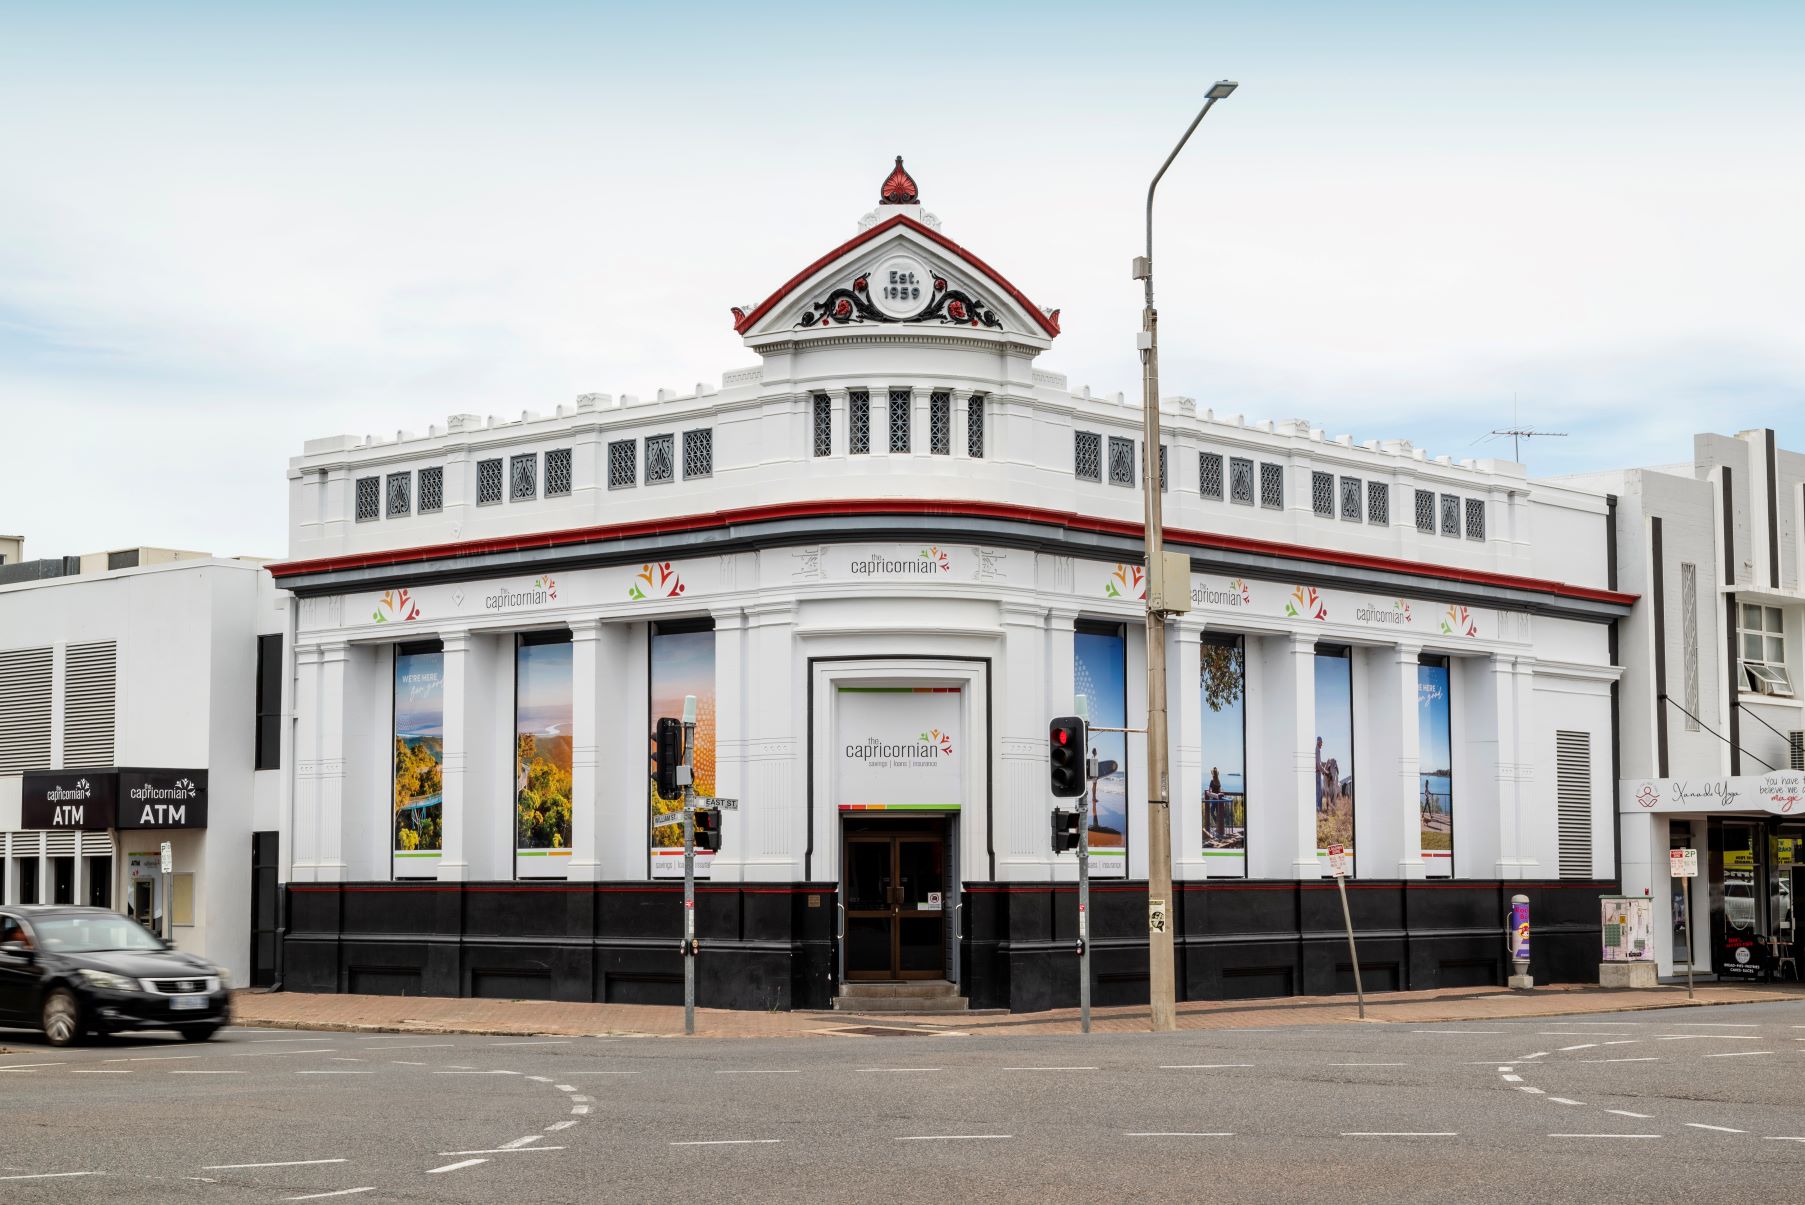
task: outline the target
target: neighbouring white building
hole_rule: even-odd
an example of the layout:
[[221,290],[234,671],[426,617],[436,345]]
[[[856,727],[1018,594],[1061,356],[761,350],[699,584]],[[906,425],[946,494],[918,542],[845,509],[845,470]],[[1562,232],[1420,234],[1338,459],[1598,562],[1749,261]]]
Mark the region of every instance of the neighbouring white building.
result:
[[[160,928],[168,918],[176,946],[218,962],[238,985],[273,976],[276,943],[275,836],[280,827],[283,643],[290,608],[259,561],[126,548],[97,556],[21,563],[0,574],[0,902],[73,903],[116,908]],[[172,845],[173,873],[166,882],[160,873],[160,848]]]
[[[712,384],[646,398],[597,394],[516,418],[458,415],[422,434],[315,439],[290,463],[290,556],[271,570],[295,599],[295,763],[281,854],[288,903],[283,982],[296,989],[670,1001],[680,984],[678,863],[646,782],[647,732],[692,693],[701,701],[699,789],[737,799],[699,901],[703,1004],[821,1007],[848,981],[947,979],[974,1003],[1028,1010],[1076,1000],[1074,857],[1050,852],[1047,723],[1083,696],[1096,726],[1141,727],[1145,704],[1139,400],[1077,387],[1041,366],[1060,319],[942,231],[899,163],[857,231],[732,319],[754,361]],[[1323,856],[1331,843],[1352,849],[1368,987],[1502,982],[1504,908],[1517,890],[1536,900],[1538,977],[1575,980],[1595,973],[1598,893],[1614,886],[1613,628],[1635,601],[1610,579],[1612,520],[1601,492],[1526,479],[1518,464],[1432,457],[1403,440],[1356,442],[1297,421],[1253,422],[1167,397],[1159,456],[1169,548],[1190,556],[1192,609],[1170,625],[1170,700],[1181,996],[1330,992],[1351,981]],[[1100,1002],[1146,998],[1145,763],[1142,737],[1098,733],[1098,755],[1117,765],[1095,788],[1093,960]]]
[[[1696,435],[1691,462],[1576,478],[1570,483],[1614,494],[1620,583],[1641,599],[1621,628],[1621,705],[1623,780],[1619,789],[1624,894],[1652,896],[1654,949],[1661,974],[1683,973],[1689,956],[1696,972],[1743,979],[1778,970],[1795,976],[1797,931],[1792,901],[1805,884],[1805,693],[1800,690],[1804,615],[1805,455],[1778,448],[1773,430]],[[1680,885],[1668,873],[1671,849],[1698,850],[1689,918]]]

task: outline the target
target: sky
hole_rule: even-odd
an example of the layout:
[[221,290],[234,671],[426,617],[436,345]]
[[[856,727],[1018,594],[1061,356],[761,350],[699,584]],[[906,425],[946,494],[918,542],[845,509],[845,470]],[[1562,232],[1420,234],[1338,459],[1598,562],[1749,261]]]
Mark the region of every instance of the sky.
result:
[[1136,389],[1139,292],[1127,269],[1141,245],[1145,185],[1217,77],[1238,80],[1161,184],[1156,217],[1163,390],[1248,419],[1301,417],[1355,439],[1406,437],[1436,456],[1497,454],[1486,433],[1518,422],[1567,436],[1529,441],[1524,458],[1536,476],[1685,460],[1694,431],[1775,426],[1782,446],[1805,451],[1805,227],[1797,208],[1805,189],[1805,5],[1774,3],[1398,4],[1022,3],[817,6],[389,3],[74,4],[9,0],[0,13],[0,529],[28,537],[28,556],[147,544],[272,557],[286,553],[286,463],[309,437],[423,430],[453,413],[546,412],[584,392],[686,391],[755,360],[732,333],[728,307],[758,299],[852,232],[899,153],[946,231],[1062,317],[1063,333],[1039,364],[1102,392]]

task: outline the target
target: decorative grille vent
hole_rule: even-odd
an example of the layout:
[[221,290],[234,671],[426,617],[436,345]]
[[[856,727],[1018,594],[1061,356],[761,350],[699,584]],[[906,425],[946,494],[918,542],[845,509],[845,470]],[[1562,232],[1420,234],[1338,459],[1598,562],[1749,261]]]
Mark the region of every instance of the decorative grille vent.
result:
[[611,441],[608,446],[609,489],[634,487],[637,483],[637,443],[629,439]]
[[1389,526],[1389,484],[1370,480],[1367,486],[1367,519],[1370,524]]
[[855,455],[869,454],[870,449],[870,420],[869,393],[865,390],[854,390],[849,393],[849,453]]
[[645,480],[647,484],[661,483],[673,480],[675,471],[674,458],[674,437],[671,433],[645,437]]
[[1556,787],[1559,877],[1587,879],[1592,877],[1593,842],[1591,733],[1559,730],[1556,734]]
[[355,485],[355,518],[357,522],[371,521],[380,518],[380,496],[381,482],[379,477],[366,477],[357,479]]
[[1683,647],[1683,687],[1687,714],[1684,718],[1686,731],[1699,731],[1700,725],[1696,717],[1700,710],[1699,654],[1698,639],[1697,580],[1696,564],[1682,563],[1680,569],[1682,643]]
[[1101,482],[1101,436],[1097,433],[1078,431],[1074,433],[1074,472],[1077,479],[1097,482]]
[[386,517],[391,518],[405,517],[411,514],[412,473],[406,471],[388,475],[386,482]]
[[712,429],[696,429],[683,432],[683,475],[685,479],[704,478],[712,476]]
[[499,459],[490,459],[477,462],[477,505],[488,505],[500,503],[503,499],[503,462]]
[[1465,504],[1465,533],[1468,540],[1484,541],[1486,537],[1486,507],[1483,499],[1466,499]]
[[1312,473],[1312,509],[1314,514],[1324,517],[1333,517],[1335,512],[1334,497],[1334,479],[1331,473],[1317,471]]
[[547,497],[569,496],[572,490],[572,453],[570,449],[554,449],[545,453],[545,493]]
[[944,391],[933,391],[930,396],[930,452],[934,455],[950,455],[952,434],[951,405],[951,393]]
[[1441,535],[1449,537],[1458,537],[1461,533],[1461,507],[1459,498],[1452,495],[1441,495]]
[[513,455],[510,460],[510,501],[534,500],[538,495],[538,457],[536,453]]
[[418,508],[420,513],[430,513],[442,510],[443,504],[443,467],[431,467],[420,470]]
[[1200,483],[1200,493],[1203,498],[1221,500],[1223,496],[1223,476],[1224,458],[1220,453],[1199,453]]
[[1135,460],[1135,442],[1132,438],[1112,436],[1108,440],[1109,450],[1109,479],[1112,484],[1132,486],[1136,483]]
[[912,449],[911,428],[911,392],[906,389],[891,389],[889,393],[888,420],[889,440],[889,451],[893,454],[908,454]]
[[815,394],[812,399],[812,417],[813,451],[814,457],[826,457],[832,455],[832,403],[828,394]]
[[1260,466],[1260,476],[1261,506],[1269,509],[1282,510],[1284,506],[1284,465],[1263,462]]
[[111,766],[115,758],[116,678],[116,643],[107,641],[68,646],[65,652],[63,745],[61,765],[66,768]]
[[1253,460],[1235,457],[1229,460],[1229,499],[1231,503],[1243,505],[1252,505],[1254,501]]
[[51,752],[52,651],[49,647],[0,651],[0,773],[50,768]]
[[983,394],[972,395],[968,401],[968,456],[972,458],[982,458],[985,454],[985,400]]
[[1416,529],[1420,532],[1432,534],[1436,531],[1435,506],[1435,494],[1431,491],[1416,489],[1414,493],[1415,519]]
[[1353,477],[1341,477],[1340,482],[1340,518],[1347,521],[1360,522],[1363,518],[1363,491],[1361,479]]

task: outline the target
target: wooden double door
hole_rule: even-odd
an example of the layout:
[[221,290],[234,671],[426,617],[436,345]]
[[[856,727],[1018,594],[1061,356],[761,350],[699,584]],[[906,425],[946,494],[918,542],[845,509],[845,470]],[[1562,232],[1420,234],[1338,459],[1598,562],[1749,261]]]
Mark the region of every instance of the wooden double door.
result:
[[844,852],[845,888],[844,973],[848,980],[879,981],[937,979],[946,978],[946,919],[951,907],[946,886],[946,832],[944,819],[925,825],[918,823],[893,828],[879,824],[846,831]]

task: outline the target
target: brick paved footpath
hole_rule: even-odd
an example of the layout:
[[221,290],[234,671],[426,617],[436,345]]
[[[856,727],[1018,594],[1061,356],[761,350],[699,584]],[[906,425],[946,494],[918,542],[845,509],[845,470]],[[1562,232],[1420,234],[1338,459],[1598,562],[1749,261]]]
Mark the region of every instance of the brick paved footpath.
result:
[[[236,993],[234,1017],[240,1025],[418,1033],[681,1036],[682,1007],[535,1001],[255,992]],[[1367,1023],[1462,1022],[1681,1007],[1688,1003],[1684,986],[1639,990],[1608,990],[1586,985],[1559,985],[1527,992],[1474,988],[1371,995],[1367,1004]],[[1034,1013],[911,1016],[812,1012],[762,1012],[697,1009],[697,1036],[716,1038],[868,1036],[850,1032],[862,1028],[898,1028],[986,1035],[1080,1032],[1076,1008]],[[1180,1003],[1180,1029],[1223,1029],[1358,1022],[1355,999],[1346,996]],[[1797,985],[1710,984],[1697,985],[1695,1004],[1708,1005],[1805,999],[1805,989]],[[1146,1007],[1093,1009],[1093,1032],[1143,1032],[1149,1023]]]

